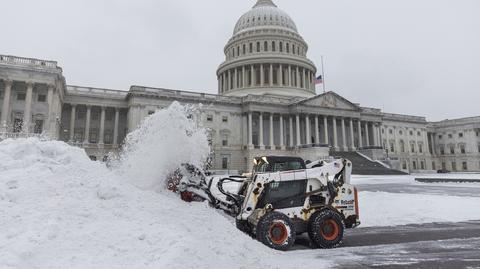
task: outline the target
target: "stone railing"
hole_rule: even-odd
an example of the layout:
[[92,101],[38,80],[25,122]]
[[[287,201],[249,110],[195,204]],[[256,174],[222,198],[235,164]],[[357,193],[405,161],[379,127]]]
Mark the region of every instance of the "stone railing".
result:
[[213,94],[202,93],[186,91],[174,90],[169,89],[153,88],[138,86],[133,86],[129,89],[131,93],[142,93],[153,94],[158,96],[192,99],[203,101],[214,101],[221,102],[240,103],[241,99],[237,97],[230,97]]
[[108,95],[109,96],[113,96],[123,98],[125,98],[128,93],[129,92],[118,90],[105,89],[75,86],[69,86],[71,85],[67,86],[67,92],[71,94],[87,95],[94,96],[104,96]]
[[49,140],[49,138],[48,136],[44,134],[27,133],[19,132],[21,133],[4,132],[0,132],[0,141],[2,140],[9,139],[13,139],[26,138],[35,137],[44,140]]
[[417,116],[405,115],[389,113],[382,113],[384,119],[389,120],[395,120],[406,121],[415,122],[426,123],[426,119],[425,117]]
[[32,58],[28,58],[15,56],[5,55],[0,55],[0,63],[12,64],[19,65],[31,66],[39,68],[51,68],[55,69],[59,66],[57,66],[57,62],[53,61],[49,61]]

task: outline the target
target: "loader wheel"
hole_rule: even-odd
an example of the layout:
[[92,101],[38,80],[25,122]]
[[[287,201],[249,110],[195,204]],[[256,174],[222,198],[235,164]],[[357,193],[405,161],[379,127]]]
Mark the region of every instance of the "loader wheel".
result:
[[248,235],[252,236],[252,231],[251,227],[248,222],[249,221],[235,219],[235,222],[237,229]]
[[272,211],[264,215],[259,221],[257,225],[256,232],[257,240],[270,247],[274,249],[284,251],[289,249],[293,245],[295,241],[296,233],[294,225],[290,218],[284,214],[277,212]]
[[308,224],[308,233],[311,240],[315,245],[321,248],[333,248],[337,247],[341,244],[343,240],[343,236],[345,228],[345,224],[341,215],[333,210],[327,209],[316,212],[312,215]]

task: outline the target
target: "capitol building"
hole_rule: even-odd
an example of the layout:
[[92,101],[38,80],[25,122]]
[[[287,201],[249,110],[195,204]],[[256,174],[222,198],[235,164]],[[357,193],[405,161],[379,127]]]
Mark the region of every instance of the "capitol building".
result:
[[308,44],[302,37],[292,18],[269,0],[258,0],[253,8],[240,17],[224,49],[225,60],[216,71],[218,83],[218,95],[142,86],[132,86],[128,89],[111,90],[68,85],[57,62],[6,55],[0,55],[0,137],[18,137],[45,134],[84,149],[93,160],[105,160],[108,153],[118,151],[126,135],[137,127],[146,116],[177,101],[183,104],[203,104],[202,123],[209,131],[214,169],[248,171],[252,164],[250,160],[255,156],[272,155],[300,156],[310,160],[353,153],[405,172],[422,172],[443,169],[454,171],[480,171],[480,117],[428,122],[425,117],[395,114],[352,102],[332,91],[316,95],[315,86],[317,68],[308,57]]

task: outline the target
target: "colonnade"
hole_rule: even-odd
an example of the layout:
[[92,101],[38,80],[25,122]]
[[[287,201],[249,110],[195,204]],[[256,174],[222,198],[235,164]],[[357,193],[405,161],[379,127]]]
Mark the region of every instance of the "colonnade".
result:
[[[92,105],[86,105],[86,114],[84,130],[84,139],[83,144],[90,144],[90,133],[91,117]],[[107,107],[105,106],[100,106],[100,120],[99,137],[98,144],[104,144],[105,130],[105,119]],[[81,105],[71,104],[71,114],[69,130],[69,142],[74,142],[75,124],[77,112],[77,106]],[[112,145],[118,144],[119,122],[120,112],[120,108],[114,106],[115,112],[114,120],[113,141]]]
[[264,87],[271,87],[275,86],[284,87],[292,87],[305,89],[315,91],[315,76],[314,72],[307,68],[295,65],[283,64],[253,64],[229,69],[220,74],[218,78],[220,93],[222,93],[237,89],[253,87],[257,86]]
[[247,138],[245,139],[248,148],[269,149],[275,149],[298,148],[320,146],[328,146],[336,150],[354,150],[369,147],[381,147],[381,138],[380,125],[378,122],[364,121],[358,118],[310,114],[299,114],[289,115],[272,113],[256,112],[249,112],[245,115],[247,124]]

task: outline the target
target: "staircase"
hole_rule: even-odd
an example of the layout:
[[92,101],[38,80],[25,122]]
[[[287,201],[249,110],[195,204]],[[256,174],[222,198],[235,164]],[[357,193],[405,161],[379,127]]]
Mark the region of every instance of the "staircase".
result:
[[330,155],[335,158],[344,158],[349,160],[352,162],[353,166],[352,174],[361,175],[406,175],[407,173],[400,171],[388,168],[377,162],[369,160],[356,152],[347,152],[341,151],[343,152],[331,152]]

